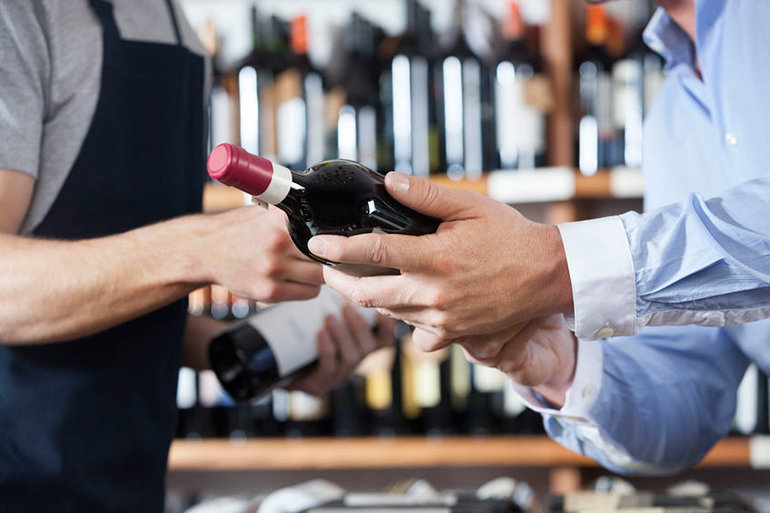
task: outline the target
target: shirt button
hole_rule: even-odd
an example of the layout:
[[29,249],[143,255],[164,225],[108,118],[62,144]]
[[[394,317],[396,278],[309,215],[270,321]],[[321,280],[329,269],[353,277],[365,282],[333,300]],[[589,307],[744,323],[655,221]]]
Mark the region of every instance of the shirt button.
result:
[[591,384],[587,384],[583,389],[583,394],[582,394],[584,398],[589,398],[594,395],[595,391],[595,387]]
[[729,133],[725,134],[725,139],[726,143],[730,146],[736,146],[738,142],[738,138],[736,134],[732,133]]
[[608,326],[606,326],[596,331],[596,336],[599,338],[608,338],[613,336],[614,334],[614,329]]

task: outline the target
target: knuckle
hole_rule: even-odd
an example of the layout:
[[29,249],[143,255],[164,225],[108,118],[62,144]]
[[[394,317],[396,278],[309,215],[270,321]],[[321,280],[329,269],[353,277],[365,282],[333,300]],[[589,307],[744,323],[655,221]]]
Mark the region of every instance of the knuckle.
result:
[[289,238],[286,233],[276,229],[277,230],[272,230],[263,237],[260,242],[265,250],[271,253],[277,253],[285,251],[288,246]]
[[389,254],[389,249],[383,237],[378,236],[373,238],[373,242],[368,249],[367,260],[374,264],[381,264],[387,261]]
[[429,339],[423,338],[418,338],[412,339],[417,348],[424,352],[433,352],[443,348],[443,338],[439,337],[430,337]]
[[358,288],[352,291],[349,298],[355,304],[362,308],[371,308],[375,307],[373,299],[364,291]]
[[427,182],[424,196],[423,196],[419,206],[421,208],[430,208],[436,205],[439,201],[440,193],[438,186],[429,182]]
[[273,277],[279,274],[281,270],[281,263],[279,259],[272,256],[269,257],[264,259],[262,263],[262,272],[264,276],[269,277]]
[[279,283],[275,281],[268,281],[261,286],[261,297],[268,301],[275,301],[279,299],[281,288]]
[[353,369],[361,360],[362,356],[359,351],[351,350],[344,352],[341,356],[341,362],[346,372],[346,373]]

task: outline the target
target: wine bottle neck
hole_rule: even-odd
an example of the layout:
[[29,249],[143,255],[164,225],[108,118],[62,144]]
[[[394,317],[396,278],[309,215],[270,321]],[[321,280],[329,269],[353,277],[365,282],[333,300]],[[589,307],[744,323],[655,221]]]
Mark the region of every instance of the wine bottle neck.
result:
[[214,148],[208,158],[207,167],[210,176],[226,185],[235,187],[247,193],[264,202],[276,205],[282,202],[289,194],[292,188],[293,174],[289,169],[261,157],[252,154],[241,148],[224,143]]
[[292,186],[293,181],[292,176],[292,171],[285,167],[272,162],[273,168],[272,178],[264,192],[254,196],[260,200],[275,205],[279,204],[289,196]]

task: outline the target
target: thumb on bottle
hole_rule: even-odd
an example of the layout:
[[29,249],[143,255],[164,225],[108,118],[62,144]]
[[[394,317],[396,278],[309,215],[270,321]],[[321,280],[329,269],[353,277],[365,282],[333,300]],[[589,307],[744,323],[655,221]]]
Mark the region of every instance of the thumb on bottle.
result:
[[426,179],[407,175],[395,172],[389,172],[385,178],[385,184],[388,191],[394,198],[402,204],[420,213],[445,221],[450,221],[465,217],[464,213],[475,204],[471,195],[466,191],[454,190],[439,186]]

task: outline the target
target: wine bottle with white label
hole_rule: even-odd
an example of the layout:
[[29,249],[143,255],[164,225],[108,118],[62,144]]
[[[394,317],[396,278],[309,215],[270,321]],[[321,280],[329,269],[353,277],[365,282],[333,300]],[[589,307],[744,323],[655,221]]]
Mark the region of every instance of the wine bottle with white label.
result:
[[[314,300],[285,302],[262,311],[243,322],[237,324],[212,340],[209,346],[209,355],[211,366],[225,390],[237,401],[246,401],[260,396],[312,367],[317,361],[317,334],[323,328],[326,315],[339,315],[345,300],[331,289],[324,287]],[[363,309],[359,311],[370,324],[374,323],[375,311]]]
[[330,160],[318,163],[301,173],[293,172],[288,169],[233,145],[221,144],[212,151],[208,159],[208,172],[211,177],[227,185],[233,186],[253,196],[258,200],[275,205],[288,213],[290,233],[296,246],[306,255],[312,259],[355,275],[398,274],[397,270],[371,266],[339,264],[320,258],[309,251],[307,243],[313,236],[325,234],[349,236],[377,231],[416,236],[435,233],[440,221],[414,211],[396,201],[387,192],[384,183],[384,176],[356,162],[345,160]]

